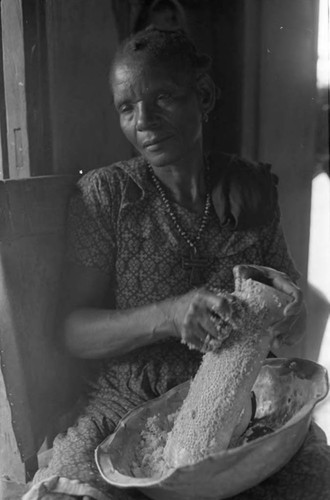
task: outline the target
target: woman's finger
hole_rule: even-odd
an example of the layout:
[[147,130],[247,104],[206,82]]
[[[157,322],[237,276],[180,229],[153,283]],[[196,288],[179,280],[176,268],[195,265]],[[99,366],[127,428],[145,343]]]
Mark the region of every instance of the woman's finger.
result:
[[210,343],[212,338],[213,338],[208,332],[204,331],[200,327],[198,331],[192,332],[190,331],[189,335],[187,335],[184,341],[188,346],[188,347],[192,349],[196,349],[204,353],[208,351],[210,347]]
[[293,345],[299,341],[303,336],[305,331],[303,317],[297,316],[290,316],[276,323],[271,327],[270,332],[274,336],[273,347],[274,343],[278,344],[277,348],[282,344]]
[[203,311],[198,320],[203,330],[211,334],[214,338],[218,340],[220,335],[222,338],[222,330],[230,323],[232,323],[235,318],[236,312],[234,305],[235,299],[231,296],[227,297],[225,296],[221,296],[217,305],[210,308],[208,303],[206,308]]
[[274,276],[273,281],[273,285],[276,289],[285,293],[291,297],[292,301],[285,307],[284,312],[285,316],[297,314],[300,310],[303,297],[303,295],[299,287],[294,284],[291,280],[285,276]]
[[[219,336],[219,332],[217,326],[218,323],[214,320],[213,319],[208,309],[203,316],[200,317],[198,321],[200,328],[201,332],[205,332],[210,335],[213,339],[217,339]],[[203,333],[201,336],[204,337]]]
[[272,279],[270,275],[271,268],[268,268],[263,266],[259,266],[247,264],[241,264],[234,267],[233,272],[235,279],[241,279],[245,280],[250,279],[272,286]]
[[271,350],[279,350],[282,344],[281,338],[282,337],[278,336],[274,338],[271,344]]
[[210,334],[205,331],[203,333],[203,338],[199,338],[196,340],[196,344],[201,352],[205,353],[211,350],[212,351],[217,349],[221,347],[223,341],[218,339],[214,337]]
[[271,349],[275,349],[276,350],[280,349],[281,346],[284,345],[290,346],[296,344],[300,339],[302,335],[297,336],[295,335],[291,335],[286,333],[284,334],[280,334],[275,337],[272,342]]
[[234,319],[237,313],[237,307],[235,307],[237,301],[236,297],[228,293],[222,292],[214,296],[208,305],[209,312],[214,315],[218,316],[224,320],[227,321]]

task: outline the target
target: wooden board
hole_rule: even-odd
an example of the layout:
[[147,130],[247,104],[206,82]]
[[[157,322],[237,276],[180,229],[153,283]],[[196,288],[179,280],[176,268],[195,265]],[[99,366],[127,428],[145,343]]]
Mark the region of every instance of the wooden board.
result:
[[61,280],[61,268],[64,244],[65,220],[67,203],[75,178],[68,176],[62,176],[0,182],[0,335],[1,367],[12,417],[12,422],[22,460],[27,461],[36,454],[45,438],[52,432],[57,431],[56,426],[68,398],[66,391],[69,386],[71,360],[58,349],[54,335],[54,327]]
[[[12,480],[18,482],[23,482],[25,478],[24,466],[22,462],[13,430],[12,426],[10,406],[7,397],[6,390],[3,378],[2,372],[0,369],[0,478],[7,475]],[[0,354],[0,363],[1,361],[1,352]]]
[[4,90],[6,106],[9,177],[14,179],[30,176],[29,147],[27,128],[26,105],[25,82],[25,66],[24,53],[23,30],[22,0],[1,0],[1,13],[3,56]]

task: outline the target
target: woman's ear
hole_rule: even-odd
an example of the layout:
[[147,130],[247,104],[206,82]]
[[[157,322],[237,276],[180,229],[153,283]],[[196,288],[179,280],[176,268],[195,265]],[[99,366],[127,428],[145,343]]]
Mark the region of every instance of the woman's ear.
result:
[[202,114],[204,115],[210,113],[213,109],[215,105],[216,97],[217,93],[216,92],[216,88],[213,80],[208,74],[204,73],[197,77],[196,87],[201,107]]

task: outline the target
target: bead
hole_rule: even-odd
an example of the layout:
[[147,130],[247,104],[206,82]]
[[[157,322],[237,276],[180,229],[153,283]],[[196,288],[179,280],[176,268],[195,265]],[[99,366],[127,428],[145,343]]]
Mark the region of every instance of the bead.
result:
[[[152,180],[168,213],[178,233],[197,254],[197,245],[201,238],[201,236],[207,224],[209,216],[211,204],[211,197],[210,192],[207,193],[206,198],[204,210],[201,222],[196,234],[192,240],[186,232],[179,223],[177,217],[172,208],[164,190],[161,185],[159,181],[155,175],[152,168],[148,162],[147,166],[151,175]],[[207,175],[209,170],[207,165]]]

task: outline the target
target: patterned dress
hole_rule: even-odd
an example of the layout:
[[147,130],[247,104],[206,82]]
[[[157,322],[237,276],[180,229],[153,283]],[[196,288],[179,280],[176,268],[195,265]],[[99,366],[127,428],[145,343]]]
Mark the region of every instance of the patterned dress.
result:
[[[109,276],[114,292],[109,299],[109,307],[121,310],[137,307],[185,293],[191,289],[189,267],[183,270],[182,257],[188,251],[166,212],[142,157],[89,172],[80,180],[70,205],[68,259],[76,264],[97,269]],[[131,352],[118,358],[103,361],[98,379],[90,385],[89,401],[75,425],[55,439],[52,458],[47,468],[39,471],[34,480],[36,484],[26,496],[26,500],[40,498],[49,490],[78,495],[89,495],[97,499],[112,499],[147,498],[138,492],[127,492],[110,487],[99,475],[94,460],[94,451],[97,445],[114,430],[120,419],[135,406],[158,396],[194,375],[201,361],[201,353],[189,349],[173,337]],[[232,269],[237,264],[253,264],[269,266],[287,273],[295,282],[299,276],[288,253],[277,211],[271,223],[253,230],[236,231],[221,225],[213,208],[200,243],[201,252],[208,265],[202,269],[202,281],[209,286],[216,286],[231,292],[234,287]],[[310,464],[311,459],[318,464],[318,476],[329,463],[328,457],[319,452],[313,430],[309,435],[303,448],[285,469],[260,485],[236,497],[237,500],[258,499],[323,499],[323,479],[315,481],[315,472]],[[201,218],[178,204],[173,204],[180,221],[189,234],[194,234]],[[313,483],[313,496],[304,496],[304,492]]]

